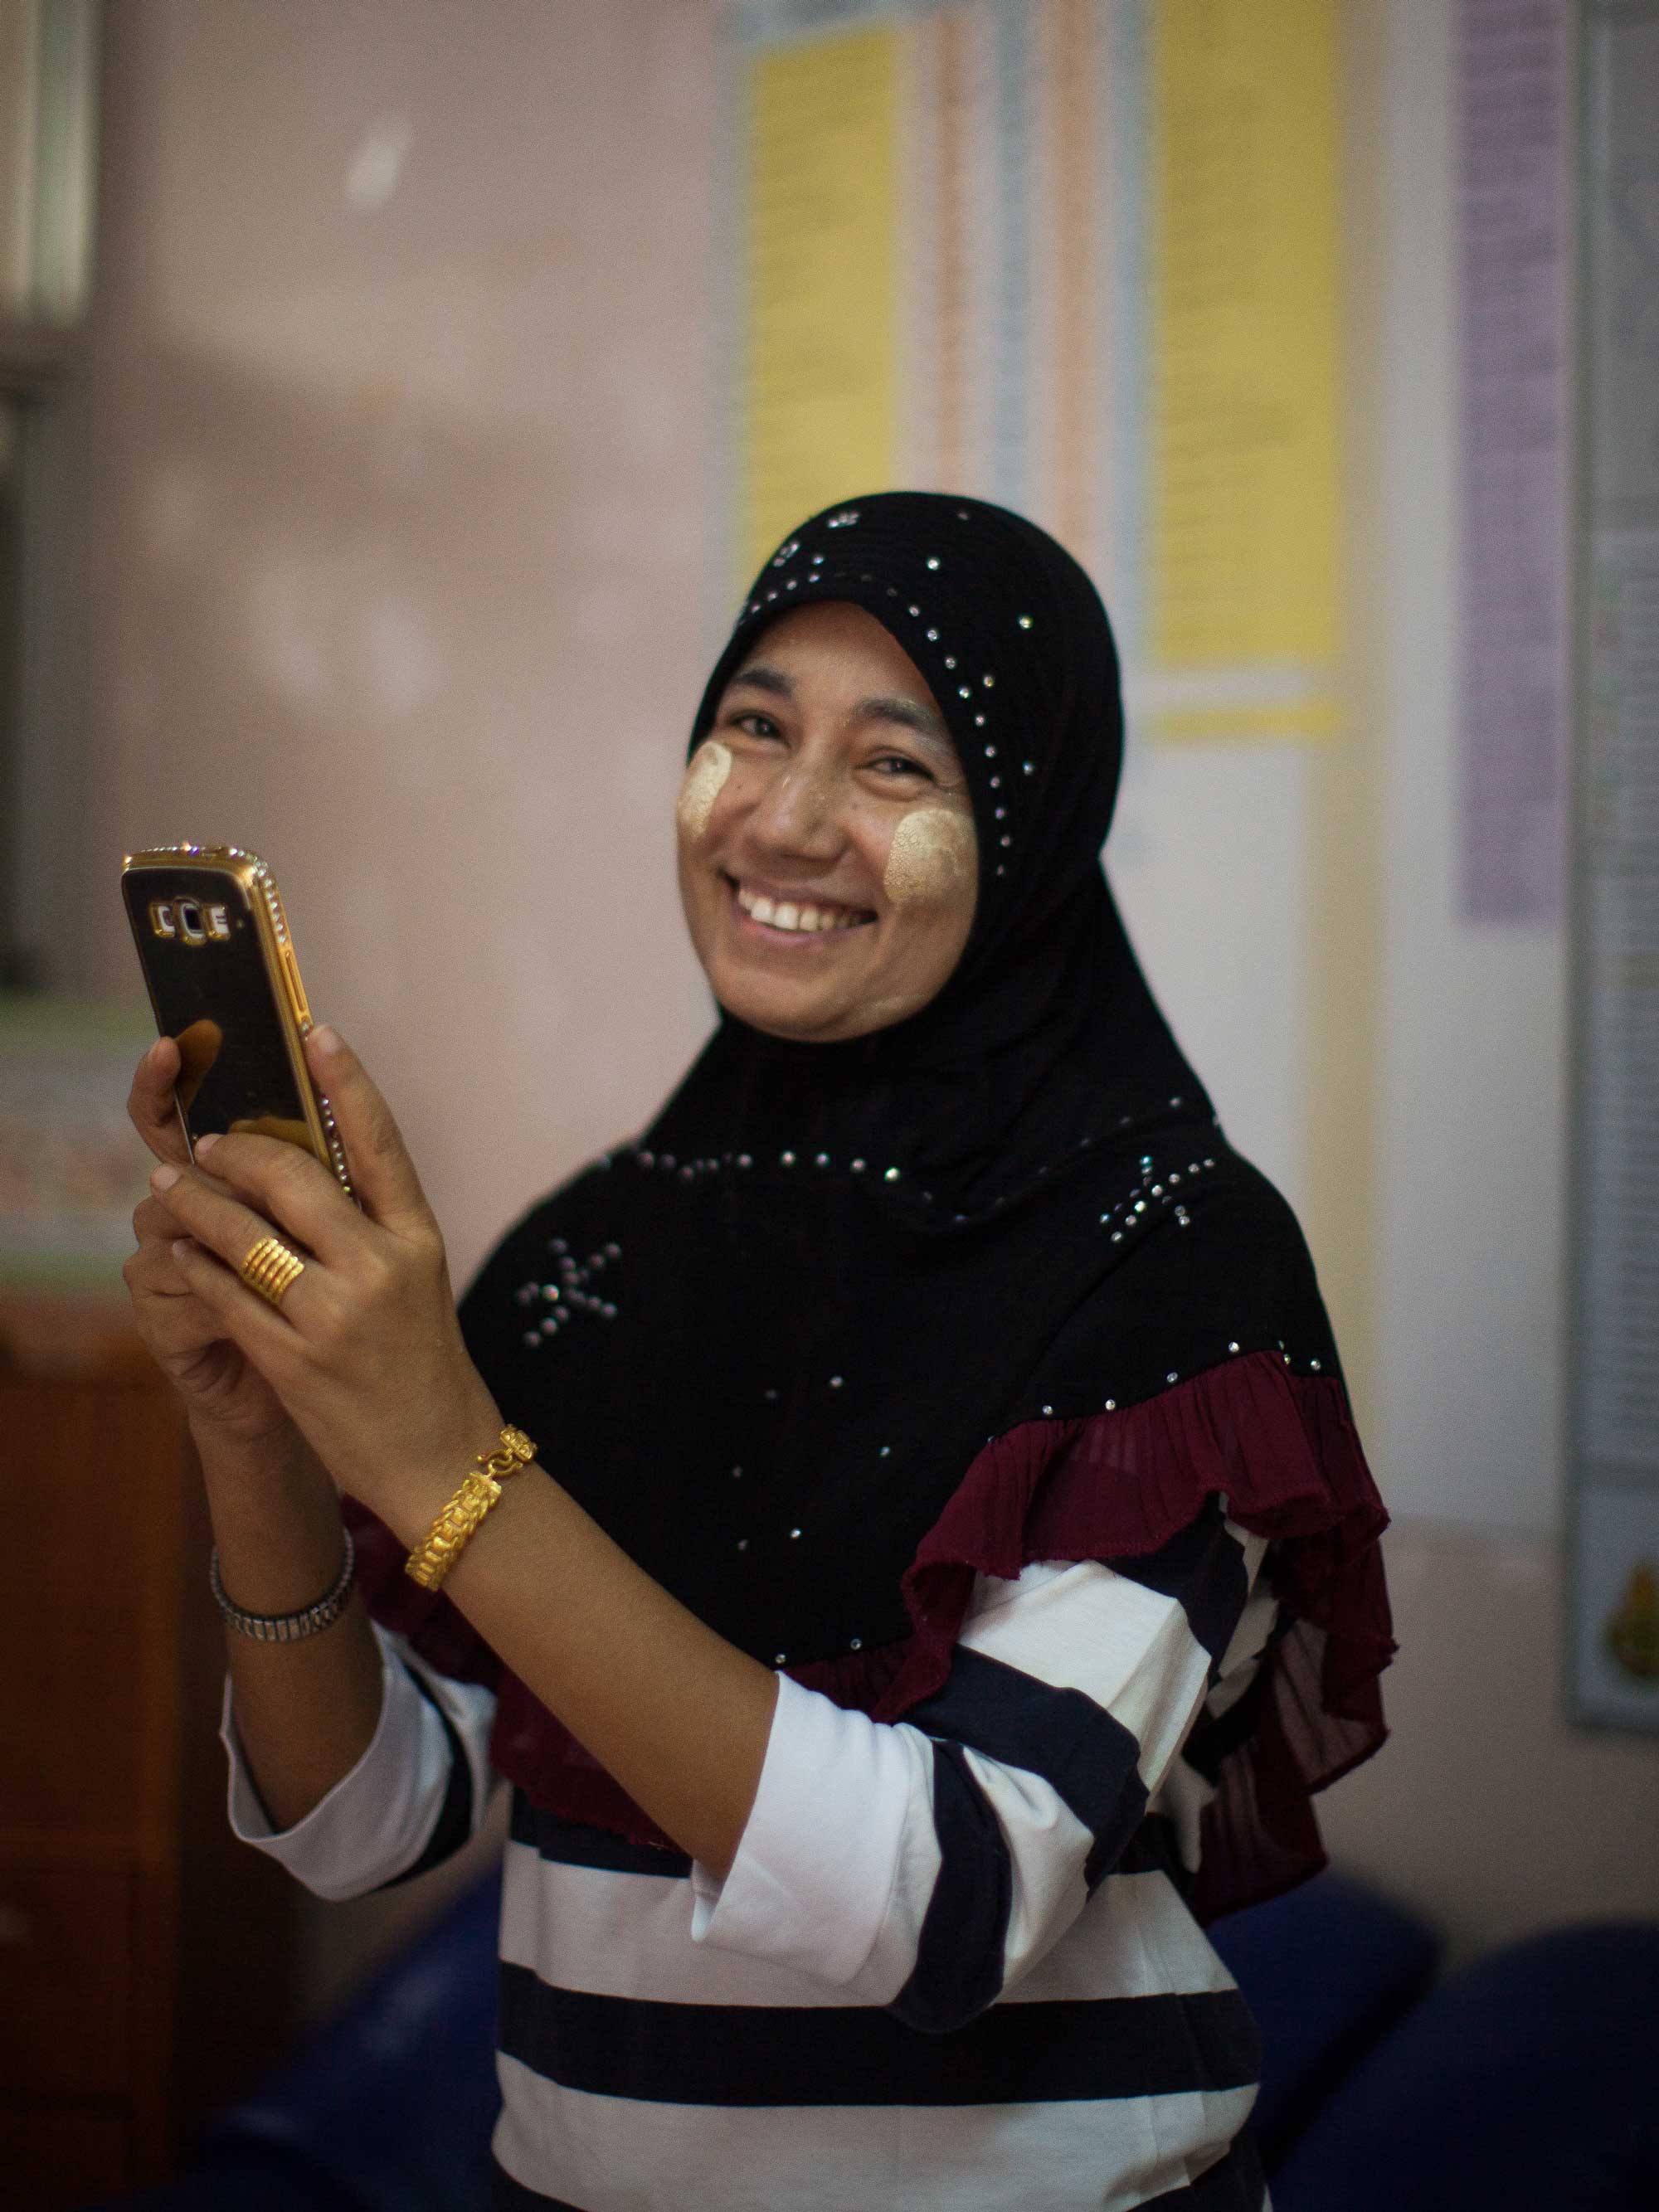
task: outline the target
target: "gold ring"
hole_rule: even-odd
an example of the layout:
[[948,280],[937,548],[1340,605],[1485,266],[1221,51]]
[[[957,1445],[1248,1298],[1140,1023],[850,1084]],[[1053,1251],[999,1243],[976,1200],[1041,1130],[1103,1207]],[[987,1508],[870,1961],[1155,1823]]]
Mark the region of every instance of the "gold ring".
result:
[[305,1262],[276,1236],[268,1235],[260,1239],[244,1261],[240,1270],[242,1279],[274,1308],[280,1308],[283,1297],[304,1270]]

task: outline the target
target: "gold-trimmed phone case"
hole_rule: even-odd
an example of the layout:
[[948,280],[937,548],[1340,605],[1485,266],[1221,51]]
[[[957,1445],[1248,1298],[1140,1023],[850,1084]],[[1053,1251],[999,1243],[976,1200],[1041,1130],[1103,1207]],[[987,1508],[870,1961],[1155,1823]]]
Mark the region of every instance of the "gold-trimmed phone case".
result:
[[[181,1048],[179,1115],[192,1158],[197,1138],[208,1128],[192,1126],[192,1109],[217,1093],[216,1127],[256,1130],[301,1144],[331,1169],[347,1194],[355,1196],[344,1154],[326,1097],[315,1088],[306,1063],[302,1043],[313,1024],[280,896],[270,870],[256,854],[233,846],[179,844],[149,848],[125,856],[122,892],[160,1034],[174,1036]],[[264,981],[263,995],[252,989],[251,955]],[[242,1004],[231,1006],[232,986],[240,986]],[[228,966],[210,965],[216,947]],[[235,1086],[230,1079],[242,1063],[242,1082]]]

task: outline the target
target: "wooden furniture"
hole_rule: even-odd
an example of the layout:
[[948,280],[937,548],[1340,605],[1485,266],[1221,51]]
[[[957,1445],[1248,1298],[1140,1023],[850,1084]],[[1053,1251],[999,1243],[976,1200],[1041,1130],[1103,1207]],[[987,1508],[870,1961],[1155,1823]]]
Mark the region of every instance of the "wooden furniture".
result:
[[100,2195],[166,2177],[190,2122],[249,2084],[281,2050],[291,2022],[289,1889],[280,1871],[228,1837],[216,1723],[223,1664],[219,1626],[205,1588],[206,1522],[174,1396],[132,1346],[89,1375],[0,1375],[0,2195],[32,2212],[64,2212]]

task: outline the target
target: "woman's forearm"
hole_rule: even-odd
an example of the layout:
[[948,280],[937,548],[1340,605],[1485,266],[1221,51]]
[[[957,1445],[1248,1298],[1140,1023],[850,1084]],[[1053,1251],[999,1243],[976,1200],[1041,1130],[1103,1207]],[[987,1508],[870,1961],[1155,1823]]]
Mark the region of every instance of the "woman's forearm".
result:
[[[294,1643],[265,1643],[227,1628],[226,1640],[237,1733],[264,1806],[278,1830],[294,1826],[356,1764],[374,1736],[380,1712],[381,1689],[380,1650],[362,1600],[355,1595],[343,1614],[325,1631]],[[332,1587],[343,1559],[338,1498],[325,1471],[298,1437],[254,1444],[202,1425],[196,1432],[223,1587],[232,1603],[252,1613],[282,1614],[306,1608]]]
[[[533,1467],[511,1481],[446,1580],[445,1590],[507,1666],[678,1844],[720,1878],[729,1870],[757,1790],[777,1693],[773,1673],[717,1635],[632,1561],[557,1483]],[[414,1504],[396,1509],[395,1532],[412,1548],[449,1494],[434,1487],[424,1513]]]
[[[411,1548],[419,1543],[502,1417],[459,1332],[441,1232],[386,1104],[338,1034],[325,1027],[307,1039],[308,1062],[330,1099],[361,1201],[355,1208],[328,1171],[295,1146],[250,1131],[201,1140],[210,1167],[161,1165],[151,1179],[155,1200],[179,1232],[167,1245],[170,1266],[216,1335],[235,1346],[322,1461]],[[721,1639],[641,1571],[557,1485],[533,1468],[519,1476],[453,1571],[447,1589],[495,1651],[681,1846],[716,1873],[728,1869],[758,1788],[777,1691],[770,1671]],[[281,1820],[308,1809],[373,1740],[380,1674],[370,1626],[357,1610],[310,1642],[234,1653],[239,1723],[270,1811]],[[323,1468],[307,1455],[270,1482],[243,1483],[233,1466],[209,1477],[228,1595],[249,1610],[302,1607],[328,1588],[339,1565],[338,1518]],[[239,1272],[271,1224],[310,1254],[274,1313]]]
[[[681,1847],[720,1876],[728,1870],[758,1787],[777,1690],[772,1673],[715,1634],[637,1566],[557,1485],[536,1467],[512,1482],[445,1583],[447,1594],[509,1667]],[[380,1656],[362,1599],[355,1597],[339,1620],[320,1634],[291,1644],[265,1644],[226,1631],[237,1732],[261,1799],[277,1829],[292,1827],[358,1762],[373,1738],[380,1709]],[[332,1586],[343,1558],[337,1493],[325,1468],[303,1443],[256,1447],[210,1434],[198,1438],[223,1585],[231,1601],[251,1612],[276,1614],[302,1609]],[[428,1511],[398,1511],[395,1532],[412,1548],[448,1494],[434,1487]]]

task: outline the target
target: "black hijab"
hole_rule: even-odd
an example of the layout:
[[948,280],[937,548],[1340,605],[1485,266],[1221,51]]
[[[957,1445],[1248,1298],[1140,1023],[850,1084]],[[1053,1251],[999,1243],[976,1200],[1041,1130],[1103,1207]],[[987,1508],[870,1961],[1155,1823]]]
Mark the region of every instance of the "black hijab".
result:
[[[1116,652],[1103,607],[1085,574],[1057,544],[1016,514],[968,498],[885,492],[817,514],[783,543],[761,572],[704,691],[690,744],[708,732],[726,684],[770,623],[814,600],[851,601],[878,618],[915,661],[943,710],[969,783],[981,858],[978,902],[963,957],[937,999],[905,1023],[842,1044],[777,1041],[722,1013],[714,1037],[650,1128],[535,1208],[498,1246],[462,1305],[466,1340],[507,1416],[541,1441],[543,1463],[651,1574],[739,1648],[868,1710],[893,1714],[936,1686],[977,1571],[1017,1573],[1027,1558],[1112,1557],[1163,1543],[1220,1491],[1237,1520],[1279,1536],[1285,1625],[1314,1636],[1295,1697],[1319,1722],[1292,1750],[1301,1797],[1382,1740],[1374,1676],[1391,1649],[1374,1540],[1384,1518],[1352,1437],[1331,1335],[1300,1231],[1279,1194],[1227,1145],[1140,972],[1099,865],[1118,784],[1123,734]],[[640,1818],[517,1687],[503,1702],[496,1758],[545,1803],[640,1831]],[[439,1662],[489,1675],[458,1618],[384,1577],[383,1616],[422,1630]]]

